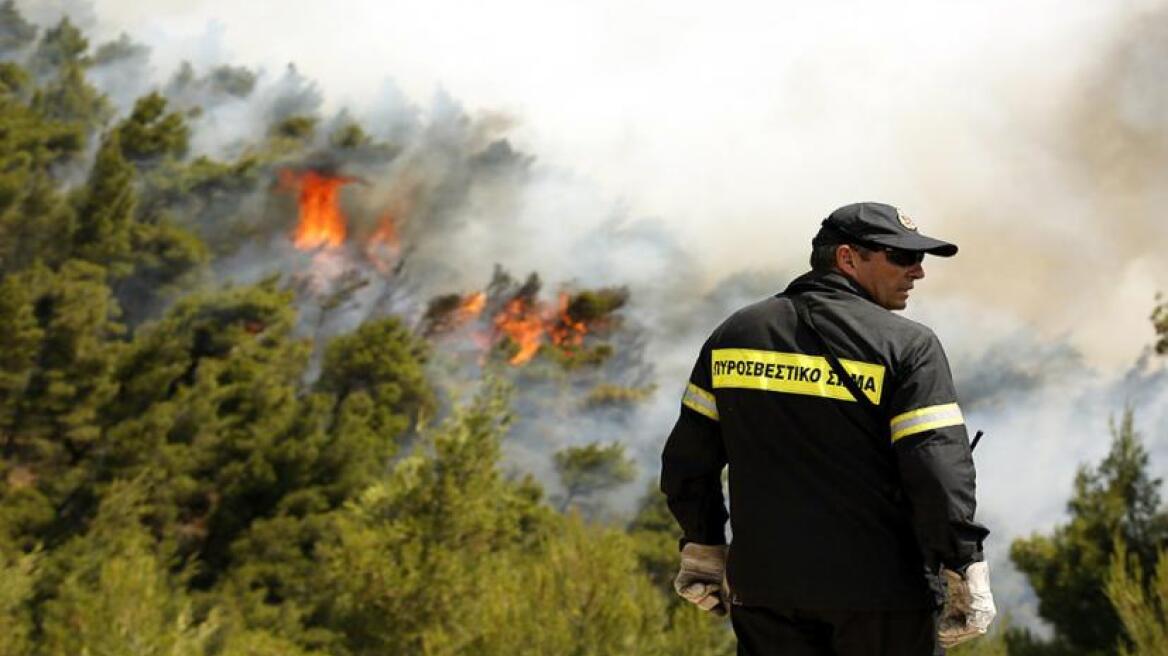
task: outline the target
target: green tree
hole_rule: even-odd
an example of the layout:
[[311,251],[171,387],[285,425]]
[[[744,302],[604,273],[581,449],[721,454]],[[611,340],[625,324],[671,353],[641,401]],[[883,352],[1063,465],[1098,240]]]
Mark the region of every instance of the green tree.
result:
[[725,625],[691,608],[671,607],[660,589],[641,572],[632,540],[623,531],[585,523],[578,517],[557,515],[540,502],[540,489],[528,480],[507,480],[498,470],[500,440],[508,433],[509,413],[503,390],[489,385],[476,400],[424,436],[414,454],[398,462],[389,477],[365,491],[337,516],[332,540],[322,548],[317,589],[325,607],[317,616],[344,635],[336,654],[422,653],[431,654],[723,654],[731,653],[734,640]]
[[138,484],[121,482],[112,486],[103,497],[101,507],[88,530],[61,547],[52,556],[54,590],[41,610],[42,642],[46,654],[124,654],[170,656],[196,656],[204,653],[203,647],[209,640],[213,625],[195,623],[192,616],[192,605],[184,591],[183,574],[172,575],[165,553],[142,523],[147,505],[145,491]]
[[91,63],[86,55],[89,45],[88,41],[82,32],[65,16],[53,27],[45,30],[30,60],[30,67],[37,76],[47,76],[67,67],[78,67],[82,69]]
[[133,42],[126,33],[121,33],[117,39],[100,45],[95,51],[92,62],[96,66],[108,65],[129,59],[146,56],[149,50],[146,46]]
[[0,6],[0,56],[12,56],[27,47],[35,40],[37,32],[36,27],[25,19],[16,6],[14,0],[6,0]]
[[245,155],[235,162],[219,162],[206,157],[199,157],[187,163],[166,158],[146,172],[139,215],[146,217],[169,215],[181,217],[181,225],[195,230],[210,252],[220,255],[232,252],[259,230],[245,210],[245,204],[261,183],[264,162],[260,158],[250,155]]
[[0,273],[11,273],[24,269],[39,260],[54,266],[59,265],[69,255],[73,228],[73,210],[64,200],[52,175],[53,168],[77,156],[84,144],[83,134],[77,126],[48,119],[14,97],[0,94]]
[[210,87],[213,91],[238,98],[247,98],[255,88],[257,77],[255,73],[245,67],[239,66],[221,65],[216,67],[208,74],[207,79]]
[[166,156],[180,159],[186,154],[189,144],[190,130],[183,115],[178,112],[167,112],[167,99],[156,91],[138,99],[130,115],[116,127],[122,154],[129,161],[141,167],[156,162]]
[[0,521],[24,540],[43,538],[49,529],[66,530],[86,508],[92,471],[87,460],[100,440],[102,409],[118,390],[113,371],[120,352],[118,310],[104,281],[106,271],[87,262],[69,261],[57,272],[38,266],[9,277],[3,284],[4,303],[0,305],[11,339],[0,340],[0,352],[6,365],[0,397],[0,437],[9,474],[0,487]]
[[32,84],[32,80],[26,69],[12,62],[1,62],[0,67],[0,94],[12,98],[24,99]]
[[337,126],[329,135],[329,142],[334,148],[345,149],[353,149],[369,145],[372,141],[371,138],[357,122],[349,121]]
[[300,141],[307,141],[313,137],[318,119],[312,116],[304,115],[292,115],[277,122],[270,129],[270,134],[275,137],[287,140]]
[[[499,456],[499,441],[510,421],[503,389],[492,386],[469,407],[461,410],[424,438],[418,453],[400,461],[387,481],[370,487],[336,519],[335,539],[322,546],[319,588],[329,592],[321,597],[328,624],[343,631],[345,648],[352,654],[406,653],[451,653],[451,640],[470,639],[464,634],[480,631],[482,626],[469,611],[473,601],[489,593],[491,580],[482,578],[503,564],[497,555],[512,544],[536,548],[543,535],[539,525],[549,520],[548,512],[537,505],[538,495],[523,486],[505,481],[494,466]],[[434,451],[429,458],[421,448]]]
[[1155,349],[1158,354],[1163,355],[1168,354],[1168,302],[1159,302],[1162,298],[1158,297],[1158,304],[1154,309],[1151,318],[1157,337],[1155,344]]
[[33,626],[29,605],[34,595],[36,578],[36,569],[39,559],[39,554],[9,553],[8,549],[0,548],[0,636],[4,636],[0,643],[0,656],[23,656],[31,653]]
[[331,631],[324,627],[301,628],[301,618],[319,605],[315,573],[318,568],[317,546],[333,532],[331,513],[382,478],[401,439],[433,405],[433,396],[422,370],[427,348],[394,317],[365,323],[355,333],[336,338],[326,349],[322,375],[313,392],[303,397],[298,425],[291,433],[297,436],[280,462],[281,480],[289,489],[271,515],[256,519],[231,547],[232,561],[239,564],[232,569],[230,585],[240,590],[263,591],[262,599],[241,607],[251,623],[310,648],[335,649]]
[[1165,551],[1161,551],[1153,574],[1150,579],[1139,558],[1131,557],[1124,543],[1119,540],[1113,554],[1105,589],[1108,598],[1113,605],[1123,625],[1126,640],[1121,641],[1115,646],[1121,656],[1152,656],[1168,653],[1168,560],[1165,556]]
[[1097,468],[1082,467],[1075,478],[1073,495],[1067,506],[1071,521],[1056,528],[1051,536],[1036,535],[1016,540],[1011,546],[1010,556],[1013,562],[1027,577],[1039,598],[1039,613],[1055,628],[1056,638],[1075,654],[1111,654],[1122,632],[1122,625],[1114,607],[1101,593],[1115,552],[1115,539],[1122,539],[1144,571],[1151,571],[1158,553],[1168,538],[1168,521],[1160,511],[1159,480],[1148,475],[1148,457],[1134,428],[1132,410],[1126,409],[1118,425],[1111,426],[1113,439],[1110,451]]
[[116,283],[115,289],[119,303],[125,310],[125,320],[128,325],[135,326],[145,319],[154,316],[165,304],[197,282],[203,267],[209,260],[208,248],[193,232],[164,219],[154,223],[131,223],[130,240],[131,244],[130,273]]
[[[1116,647],[1121,656],[1149,656],[1168,653],[1168,550],[1161,548],[1157,554],[1154,572],[1148,569],[1146,557],[1130,553],[1126,541],[1122,538],[1117,541],[1111,561],[1106,584],[1107,596],[1122,623],[1125,635]],[[1157,296],[1158,304],[1151,317],[1157,335],[1156,352],[1162,355],[1168,352],[1168,304],[1160,303],[1161,297]]]
[[181,539],[180,554],[203,561],[196,583],[207,586],[219,577],[230,560],[230,545],[253,520],[270,512],[296,481],[288,481],[287,462],[298,457],[302,407],[298,396],[309,345],[292,337],[295,315],[289,295],[276,290],[272,281],[259,285],[184,297],[158,321],[141,326],[118,366],[119,393],[108,406],[109,439],[103,442],[102,457],[110,477],[144,477],[154,485],[156,521],[171,528]]
[[425,342],[413,336],[398,318],[391,317],[364,323],[353,333],[335,338],[325,349],[321,374],[316,386],[319,391],[331,394],[337,401],[333,413],[335,427],[347,430],[367,430],[372,437],[391,447],[412,426],[412,422],[433,412],[435,401],[423,367],[428,357],[429,347]]
[[65,63],[57,74],[36,91],[33,97],[32,103],[34,108],[48,118],[77,124],[85,130],[86,134],[104,124],[110,116],[112,111],[107,98],[86,81],[83,65],[75,63]]
[[[665,495],[660,492],[655,482],[651,482],[636,513],[627,527],[627,531],[636,543],[636,551],[641,567],[660,590],[672,591],[672,583],[680,563],[679,530],[676,521],[668,509]],[[681,604],[684,600],[676,596],[675,602]]]
[[122,277],[130,273],[131,235],[137,196],[134,186],[135,170],[122,154],[119,134],[117,130],[108,132],[102,142],[78,207],[76,231],[73,236],[74,246],[79,257],[110,267],[113,277]]
[[594,442],[582,447],[568,447],[557,452],[554,457],[555,467],[565,492],[561,504],[561,510],[568,508],[572,503],[595,502],[596,495],[632,481],[635,476],[635,464],[625,456],[624,446],[616,441],[606,446],[598,442]]
[[83,33],[65,16],[56,26],[45,31],[29,61],[29,67],[34,76],[45,81],[34,95],[32,106],[47,118],[80,124],[88,131],[101,125],[109,118],[111,110],[108,100],[85,79],[85,71],[93,63],[87,54],[88,42]]

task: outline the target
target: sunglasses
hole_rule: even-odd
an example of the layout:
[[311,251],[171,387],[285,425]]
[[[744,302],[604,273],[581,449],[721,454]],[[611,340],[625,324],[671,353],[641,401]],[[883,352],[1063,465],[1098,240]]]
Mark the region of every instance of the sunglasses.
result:
[[883,251],[888,261],[894,265],[907,268],[919,264],[924,260],[925,252],[905,250],[873,244],[860,244],[860,246],[868,250],[875,251]]

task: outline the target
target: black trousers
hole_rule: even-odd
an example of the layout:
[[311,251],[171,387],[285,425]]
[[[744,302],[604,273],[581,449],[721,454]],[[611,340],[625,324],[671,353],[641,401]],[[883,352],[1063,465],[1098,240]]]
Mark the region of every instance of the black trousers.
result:
[[731,622],[738,641],[738,656],[943,656],[944,650],[937,645],[935,610],[887,611],[779,610],[767,608],[734,605],[731,609]]

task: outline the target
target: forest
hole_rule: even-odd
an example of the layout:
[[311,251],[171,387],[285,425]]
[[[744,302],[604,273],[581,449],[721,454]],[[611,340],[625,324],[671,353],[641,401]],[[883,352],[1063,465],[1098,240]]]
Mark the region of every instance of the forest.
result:
[[[320,112],[319,92],[292,69],[269,91],[246,66],[180,67],[163,86],[125,97],[147,52],[129,36],[98,44],[69,19],[36,27],[8,0],[0,6],[0,596],[0,656],[58,655],[732,654],[735,643],[726,620],[701,613],[674,595],[678,530],[654,484],[640,489],[631,510],[612,500],[636,478],[636,466],[613,428],[656,391],[641,351],[648,330],[627,312],[628,288],[580,284],[547,291],[537,271],[517,278],[502,261],[479,289],[450,288],[443,266],[443,234],[466,210],[506,212],[507,190],[527,174],[533,159],[457,108],[423,117],[400,113],[386,128]],[[1009,556],[1033,587],[1049,636],[1012,623],[1007,612],[992,635],[951,651],[955,654],[1168,654],[1168,518],[1131,410],[1118,407],[1105,460],[1083,465],[1068,493],[1067,519],[1052,532],[1016,540]],[[1168,303],[1150,309],[1160,357],[1168,353]],[[218,127],[235,121],[248,129],[227,139]],[[567,432],[600,436],[570,443],[554,438]]]

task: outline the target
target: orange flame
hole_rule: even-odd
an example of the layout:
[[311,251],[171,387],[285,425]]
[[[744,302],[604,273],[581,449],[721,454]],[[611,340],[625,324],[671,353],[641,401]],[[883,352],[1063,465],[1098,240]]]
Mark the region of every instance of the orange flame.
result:
[[[504,340],[512,342],[517,350],[507,361],[515,367],[530,362],[545,342],[565,351],[581,347],[593,326],[588,321],[575,319],[569,311],[570,295],[562,292],[555,307],[526,295],[519,295],[506,302],[490,319],[490,332],[477,330],[472,334],[479,348],[488,349]],[[458,304],[442,312],[442,316],[436,319],[434,334],[444,334],[478,319],[487,307],[489,295],[483,291],[471,293],[458,299]],[[483,353],[481,363],[485,364],[487,354]]]
[[351,178],[325,175],[311,171],[300,173],[282,171],[280,177],[284,187],[298,189],[299,219],[292,238],[295,248],[302,250],[311,250],[322,247],[331,249],[343,245],[347,233],[346,220],[339,207],[338,194],[341,186],[355,180]]
[[494,326],[518,345],[519,351],[508,362],[513,365],[524,364],[532,359],[540,347],[545,330],[544,320],[525,298],[515,298],[507,303],[503,310],[494,319]]
[[397,231],[396,221],[392,212],[387,211],[382,216],[376,229],[370,236],[365,248],[366,257],[383,273],[388,273],[392,268],[400,253],[400,238]]
[[397,231],[395,219],[392,213],[386,211],[381,218],[378,227],[370,237],[370,241],[376,243],[384,243],[395,247],[400,244],[400,240]]
[[584,337],[588,331],[587,325],[582,321],[575,321],[568,312],[569,297],[567,293],[560,292],[556,320],[552,325],[549,331],[552,341],[556,345],[562,347],[568,346],[575,347],[582,345]]
[[487,298],[485,292],[480,291],[468,295],[463,301],[456,312],[456,320],[459,325],[470,321],[478,317],[485,308]]

